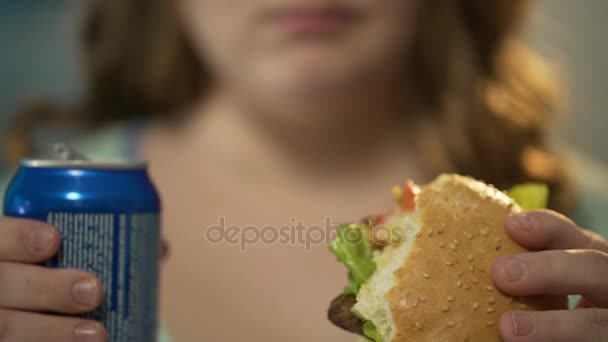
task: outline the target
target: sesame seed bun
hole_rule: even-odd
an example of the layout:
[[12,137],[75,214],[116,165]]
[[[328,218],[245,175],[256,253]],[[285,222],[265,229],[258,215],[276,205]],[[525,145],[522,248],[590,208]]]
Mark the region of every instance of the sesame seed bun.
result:
[[376,257],[377,270],[359,291],[352,311],[363,320],[372,321],[385,342],[418,341],[499,341],[498,321],[502,313],[513,310],[545,310],[566,308],[566,297],[545,296],[518,298],[507,296],[496,289],[491,279],[490,272],[498,256],[527,251],[507,237],[503,224],[508,214],[522,211],[507,195],[491,186],[467,177],[455,175],[442,175],[430,184],[422,187],[415,200],[415,211],[411,213],[399,213],[388,219],[394,224],[398,224],[405,228],[405,238],[401,244],[388,246]]

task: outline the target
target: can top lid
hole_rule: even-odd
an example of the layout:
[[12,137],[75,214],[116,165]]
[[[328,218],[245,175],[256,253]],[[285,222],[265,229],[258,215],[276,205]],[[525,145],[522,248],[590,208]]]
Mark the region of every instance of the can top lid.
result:
[[147,162],[143,161],[118,159],[100,160],[66,160],[44,159],[22,159],[20,164],[23,166],[33,168],[55,168],[59,169],[61,168],[76,169],[99,170],[145,170],[147,167]]
[[25,167],[36,168],[78,169],[97,170],[145,170],[148,164],[144,161],[120,159],[92,160],[67,144],[59,142],[51,145],[50,148],[37,158],[26,158],[21,160],[21,165]]

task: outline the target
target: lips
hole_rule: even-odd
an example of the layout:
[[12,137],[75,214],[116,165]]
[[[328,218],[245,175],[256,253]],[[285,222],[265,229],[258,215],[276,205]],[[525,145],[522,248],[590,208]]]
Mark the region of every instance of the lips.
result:
[[290,35],[303,36],[323,36],[335,34],[344,30],[354,23],[359,17],[356,11],[343,7],[325,7],[313,8],[291,7],[278,9],[273,12],[270,17],[272,22],[277,25],[280,29]]

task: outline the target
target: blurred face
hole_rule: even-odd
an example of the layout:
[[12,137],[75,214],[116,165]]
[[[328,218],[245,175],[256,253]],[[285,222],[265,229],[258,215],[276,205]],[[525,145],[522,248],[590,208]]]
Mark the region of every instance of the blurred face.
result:
[[416,0],[180,0],[180,14],[189,37],[199,54],[220,84],[262,104],[276,107],[317,105],[326,104],[333,99],[357,96],[357,90],[388,79],[397,79],[405,64],[415,25]]

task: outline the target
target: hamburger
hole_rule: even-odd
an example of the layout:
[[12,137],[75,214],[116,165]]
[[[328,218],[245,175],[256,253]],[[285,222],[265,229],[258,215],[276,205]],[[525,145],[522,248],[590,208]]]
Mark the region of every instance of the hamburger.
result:
[[508,214],[545,207],[548,192],[545,186],[537,184],[517,186],[508,194],[482,182],[464,176],[444,174],[427,185],[420,187],[410,182],[403,187],[394,188],[397,205],[387,213],[366,218],[361,223],[341,225],[329,248],[348,269],[348,283],[342,294],[333,300],[328,311],[329,319],[337,326],[377,342],[426,341],[499,341],[498,321],[502,313],[512,310],[541,310],[562,309],[566,307],[565,297],[543,296],[520,298],[504,294],[495,288],[490,275],[491,269],[498,256],[527,251],[510,239],[504,230],[504,222]]

